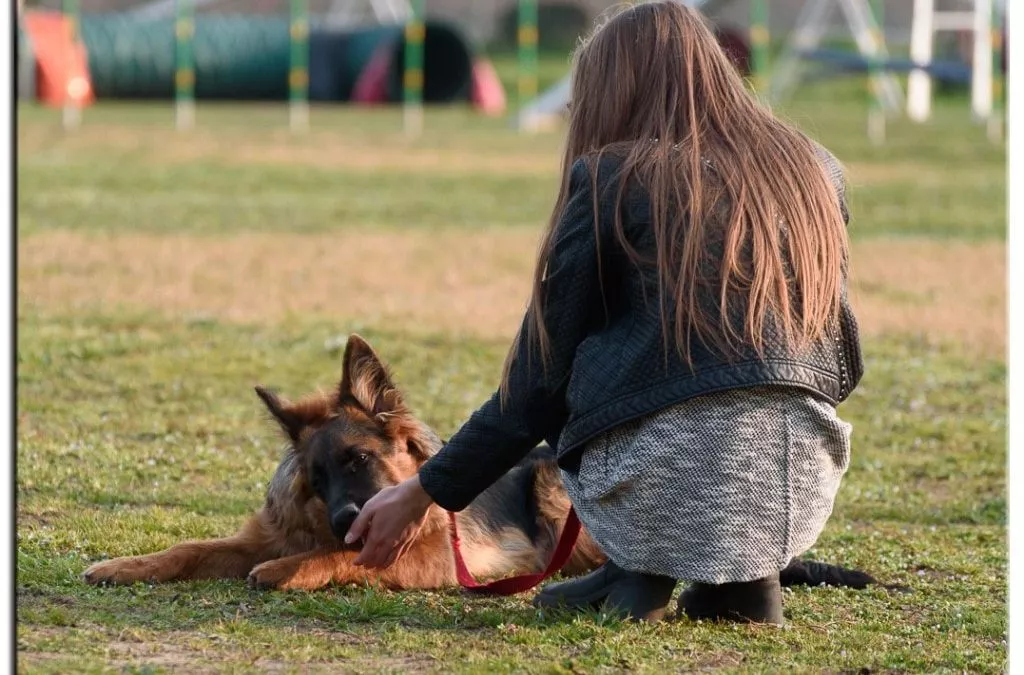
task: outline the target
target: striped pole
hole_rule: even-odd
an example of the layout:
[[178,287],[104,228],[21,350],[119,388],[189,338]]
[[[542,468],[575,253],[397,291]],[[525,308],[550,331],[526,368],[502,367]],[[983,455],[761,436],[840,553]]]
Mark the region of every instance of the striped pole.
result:
[[538,5],[537,0],[520,0],[518,8],[518,19],[517,40],[518,52],[517,105],[519,112],[519,128],[521,132],[529,131],[527,121],[522,113],[527,103],[536,97],[538,92]]
[[769,61],[769,50],[770,34],[768,20],[768,11],[767,0],[751,0],[750,7],[750,23],[749,38],[751,46],[751,68],[754,87],[756,91],[765,91],[767,84]]
[[1003,136],[1003,126],[1005,83],[1002,64],[1005,45],[1003,39],[1003,23],[1005,18],[999,7],[999,3],[993,3],[993,10],[991,27],[992,33],[992,109],[987,126],[988,136],[991,142],[996,143],[1002,142]]
[[[86,84],[75,78],[67,81],[65,85],[63,112],[63,126],[65,130],[71,130],[77,128],[81,121],[81,110],[79,98],[82,92],[78,89]],[[80,10],[78,0],[62,0],[62,11],[68,26],[69,40],[65,43],[76,47],[79,40]]]
[[425,33],[423,0],[411,0],[410,4],[411,12],[405,27],[405,57],[403,82],[404,122],[405,131],[408,136],[417,136],[422,132],[423,124],[424,43]]
[[175,29],[176,51],[175,91],[176,113],[176,125],[178,130],[189,130],[195,125],[195,99],[194,94],[195,78],[193,44],[195,31],[194,0],[176,0],[176,18]]
[[309,103],[308,99],[309,85],[308,65],[309,57],[309,17],[307,0],[291,0],[290,5],[291,20],[290,25],[290,49],[289,98],[290,125],[293,132],[299,132],[307,130],[309,126]]
[[871,142],[877,146],[884,144],[886,132],[886,114],[881,93],[881,63],[882,47],[885,43],[885,13],[884,0],[872,0],[870,7],[873,17],[874,27],[872,31],[872,37],[875,44],[875,50],[870,62],[869,75],[867,82],[869,99],[868,128],[868,136]]

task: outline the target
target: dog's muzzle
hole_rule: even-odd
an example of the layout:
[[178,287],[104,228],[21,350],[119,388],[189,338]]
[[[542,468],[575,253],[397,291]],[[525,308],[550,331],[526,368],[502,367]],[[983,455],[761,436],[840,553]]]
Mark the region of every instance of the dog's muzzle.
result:
[[333,534],[339,539],[343,540],[345,536],[359,514],[360,510],[358,506],[351,502],[331,513],[330,526]]

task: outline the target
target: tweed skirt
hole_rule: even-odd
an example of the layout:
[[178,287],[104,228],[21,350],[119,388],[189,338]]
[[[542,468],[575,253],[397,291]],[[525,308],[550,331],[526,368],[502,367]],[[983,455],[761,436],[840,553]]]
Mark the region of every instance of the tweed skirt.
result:
[[785,387],[756,387],[702,395],[622,425],[592,440],[584,447],[578,471],[562,471],[567,492],[583,524],[613,562],[628,570],[714,584],[756,580],[783,569],[791,559],[812,548],[831,514],[837,490],[849,464],[851,426],[838,418],[834,407],[798,389]]

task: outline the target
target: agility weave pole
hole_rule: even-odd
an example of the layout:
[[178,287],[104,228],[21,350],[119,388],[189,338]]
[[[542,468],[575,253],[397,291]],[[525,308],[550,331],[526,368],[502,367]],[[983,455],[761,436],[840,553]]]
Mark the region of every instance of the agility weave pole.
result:
[[415,137],[422,133],[423,123],[424,43],[426,31],[424,21],[424,0],[411,0],[410,4],[411,12],[405,28],[405,37],[403,89],[404,113],[403,111],[404,128],[407,135]]
[[532,131],[523,112],[527,104],[536,98],[538,91],[538,50],[539,46],[538,5],[537,0],[520,0],[518,7],[517,45],[518,51],[517,100],[518,127],[520,132]]
[[750,20],[749,39],[751,47],[751,73],[754,89],[759,92],[766,90],[769,67],[770,33],[768,18],[768,9],[767,0],[751,0],[750,7]]
[[309,17],[307,0],[290,0],[290,25],[289,30],[290,44],[289,93],[289,107],[290,127],[293,132],[299,132],[307,130],[309,126]]
[[194,0],[176,0],[175,40],[175,95],[176,125],[179,130],[187,130],[193,128],[195,121],[195,75],[193,42],[195,34]]

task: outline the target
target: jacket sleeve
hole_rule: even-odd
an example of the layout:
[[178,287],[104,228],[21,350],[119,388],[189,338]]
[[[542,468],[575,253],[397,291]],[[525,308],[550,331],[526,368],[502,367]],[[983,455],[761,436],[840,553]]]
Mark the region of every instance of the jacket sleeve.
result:
[[421,484],[436,504],[450,511],[460,511],[520,461],[542,440],[557,435],[567,420],[565,393],[577,347],[587,334],[600,301],[598,251],[594,218],[594,196],[590,174],[582,158],[572,165],[568,200],[556,226],[553,244],[541,290],[544,298],[543,318],[550,340],[547,363],[543,362],[534,340],[527,340],[525,318],[515,358],[509,374],[509,395],[503,403],[497,392],[473,415],[439,452],[422,466],[419,473]]

